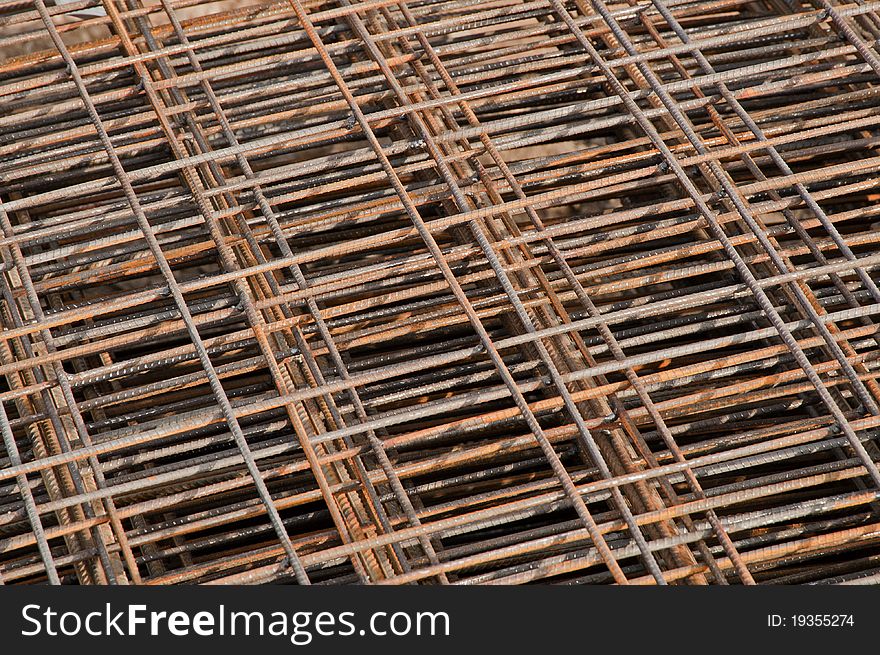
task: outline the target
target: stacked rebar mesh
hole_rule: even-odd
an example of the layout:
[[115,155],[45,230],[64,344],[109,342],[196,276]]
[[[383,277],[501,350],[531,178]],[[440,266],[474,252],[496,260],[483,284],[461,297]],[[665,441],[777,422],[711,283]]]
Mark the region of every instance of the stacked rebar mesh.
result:
[[744,584],[877,582],[880,578],[880,333],[880,154],[880,1],[693,0],[377,0],[218,2],[191,0],[6,0],[0,4],[0,370],[0,579],[4,583],[530,583]]

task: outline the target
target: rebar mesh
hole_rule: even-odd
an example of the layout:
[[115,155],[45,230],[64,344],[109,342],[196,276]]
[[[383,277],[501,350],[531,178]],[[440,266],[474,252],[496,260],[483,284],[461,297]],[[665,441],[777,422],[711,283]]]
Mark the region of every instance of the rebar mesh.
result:
[[878,352],[880,2],[628,0],[624,2],[536,0],[202,2],[198,0],[78,0],[57,5],[13,0],[0,4],[0,199],[3,338],[0,342],[0,578],[1,582],[174,583],[296,581],[302,583],[559,583],[736,584],[876,581],[880,575]]

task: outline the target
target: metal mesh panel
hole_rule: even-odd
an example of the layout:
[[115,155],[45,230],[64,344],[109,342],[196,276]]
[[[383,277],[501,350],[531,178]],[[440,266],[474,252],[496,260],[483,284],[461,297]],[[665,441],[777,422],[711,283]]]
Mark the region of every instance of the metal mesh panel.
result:
[[880,571],[878,355],[880,1],[526,0],[213,2],[194,0],[79,0],[57,4],[8,0],[0,4],[0,370],[0,581],[96,583],[534,583],[738,584],[871,581]]

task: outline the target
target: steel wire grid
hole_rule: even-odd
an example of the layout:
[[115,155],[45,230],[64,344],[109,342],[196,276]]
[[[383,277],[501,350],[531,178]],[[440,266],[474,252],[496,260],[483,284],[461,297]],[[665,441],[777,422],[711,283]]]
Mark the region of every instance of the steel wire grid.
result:
[[627,0],[623,2],[539,0],[204,2],[197,0],[78,0],[62,3],[8,0],[0,4],[0,314],[4,330],[0,346],[0,582],[97,583],[604,583],[661,584],[860,583],[880,581],[879,317],[880,2]]

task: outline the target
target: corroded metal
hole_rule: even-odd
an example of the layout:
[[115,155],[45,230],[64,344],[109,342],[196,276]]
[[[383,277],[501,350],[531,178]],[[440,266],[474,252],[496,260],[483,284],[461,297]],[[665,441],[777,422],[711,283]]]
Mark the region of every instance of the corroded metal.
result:
[[880,183],[880,1],[535,0],[203,2],[199,0],[17,0],[0,4],[0,426],[0,580],[4,583],[380,583],[473,584],[530,582],[648,584],[849,583],[876,580],[880,567],[880,334]]

